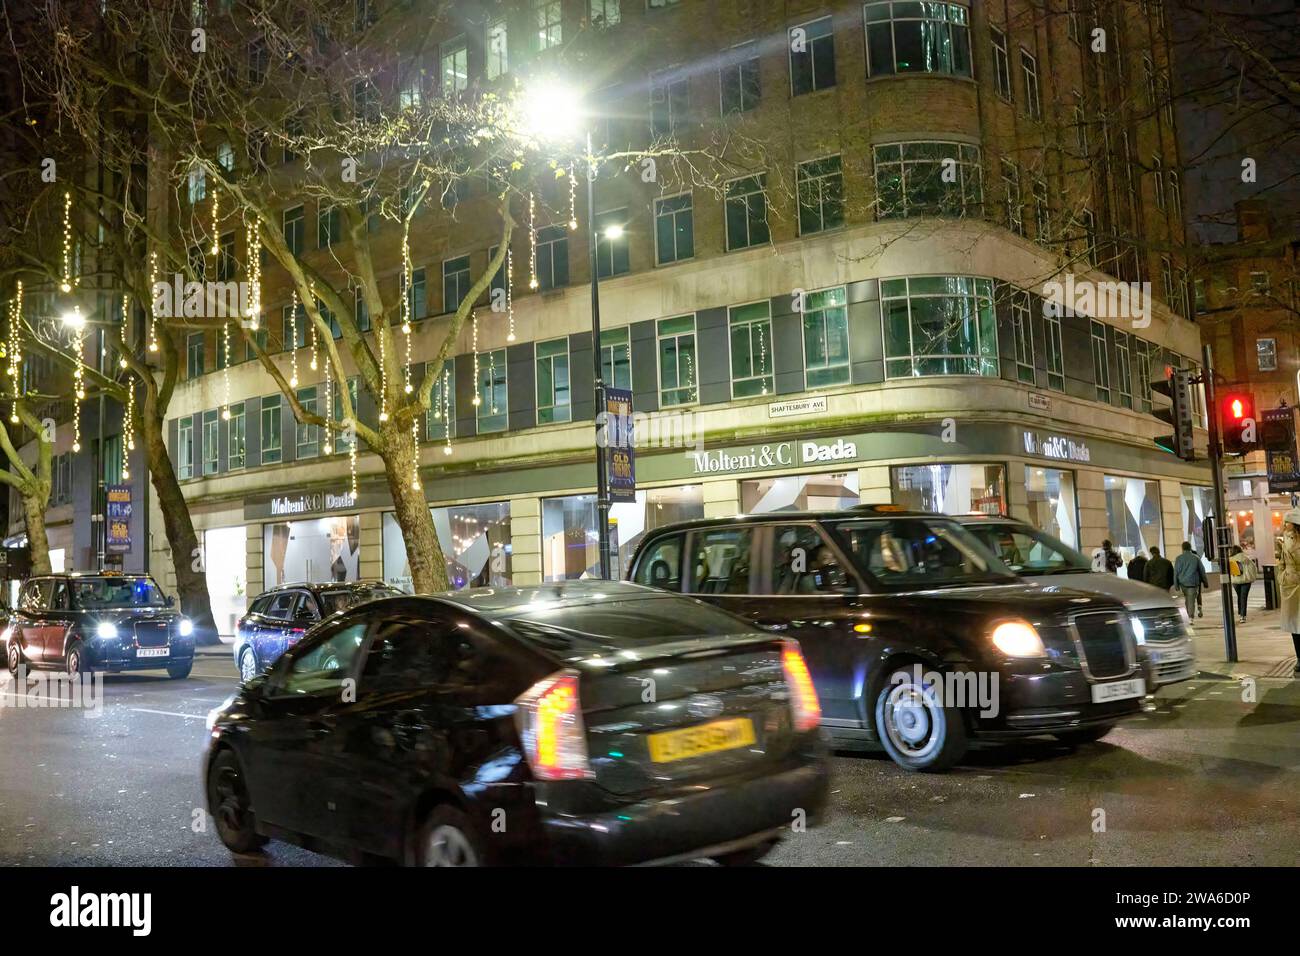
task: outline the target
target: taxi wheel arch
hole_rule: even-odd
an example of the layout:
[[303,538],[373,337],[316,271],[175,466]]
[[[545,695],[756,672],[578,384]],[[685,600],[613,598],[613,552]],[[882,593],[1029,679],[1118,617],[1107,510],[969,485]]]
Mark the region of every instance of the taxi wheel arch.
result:
[[68,641],[63,655],[64,667],[68,674],[75,675],[85,672],[87,663],[84,643],[80,639],[74,638]]
[[422,793],[413,807],[408,828],[409,836],[403,862],[409,866],[424,866],[424,846],[432,827],[446,823],[450,823],[465,832],[475,846],[479,859],[478,865],[485,865],[490,858],[485,842],[483,831],[479,821],[463,795],[451,788],[436,787]]
[[925,710],[931,724],[943,723],[938,727],[942,734],[938,747],[920,754],[911,754],[889,739],[886,728],[881,726],[891,676],[896,673],[910,671],[913,666],[940,672],[947,670],[941,665],[917,655],[902,654],[890,658],[878,672],[877,678],[872,682],[874,690],[871,700],[872,724],[878,741],[889,757],[898,765],[907,771],[933,773],[947,771],[965,755],[969,746],[968,714],[961,709],[950,706],[943,706],[935,710]]

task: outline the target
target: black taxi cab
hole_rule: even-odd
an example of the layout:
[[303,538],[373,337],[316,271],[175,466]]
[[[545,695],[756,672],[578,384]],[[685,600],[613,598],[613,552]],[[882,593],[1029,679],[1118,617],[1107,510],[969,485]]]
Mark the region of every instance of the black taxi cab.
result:
[[822,706],[822,726],[836,746],[846,750],[881,746],[895,762],[910,770],[935,771],[953,766],[967,750],[969,741],[1051,734],[1073,745],[1098,740],[1121,719],[1140,712],[1147,687],[1137,659],[1134,623],[1121,600],[1065,587],[1038,588],[1016,577],[974,536],[954,519],[878,504],[840,511],[784,512],[691,521],[648,531],[629,564],[632,581],[703,599],[763,627],[799,640]]
[[25,582],[3,635],[7,666],[11,673],[17,673],[20,667],[54,667],[75,675],[83,672],[164,669],[173,680],[187,677],[191,672],[195,647],[193,623],[175,609],[175,599],[164,594],[150,575],[106,572],[87,572],[34,576]]

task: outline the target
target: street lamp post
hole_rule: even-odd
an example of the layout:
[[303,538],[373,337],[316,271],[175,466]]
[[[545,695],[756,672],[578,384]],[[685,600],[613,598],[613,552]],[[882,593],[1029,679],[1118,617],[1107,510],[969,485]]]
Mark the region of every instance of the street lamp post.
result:
[[605,410],[605,384],[603,378],[599,292],[598,236],[595,211],[595,183],[597,168],[592,146],[591,134],[589,128],[586,134],[588,240],[590,264],[591,310],[594,398],[597,510],[597,532],[600,575],[603,580],[610,580],[613,566],[609,528],[610,496],[607,464],[601,426],[601,412]]

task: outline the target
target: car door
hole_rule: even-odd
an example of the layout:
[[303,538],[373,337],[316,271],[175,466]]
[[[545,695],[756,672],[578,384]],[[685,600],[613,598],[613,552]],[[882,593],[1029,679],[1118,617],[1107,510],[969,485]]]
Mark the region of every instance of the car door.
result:
[[259,622],[254,638],[255,648],[258,658],[265,666],[277,661],[287,648],[287,635],[291,617],[300,600],[299,592],[291,590],[276,592]]
[[310,628],[315,626],[321,619],[317,598],[312,592],[305,590],[298,592],[298,600],[291,610],[289,619],[284,629],[285,645],[286,650],[296,645],[305,635]]
[[735,525],[694,531],[689,535],[684,572],[686,579],[686,592],[706,600],[734,613],[742,613],[749,597],[754,591],[754,545],[756,525]]
[[50,600],[44,615],[44,622],[42,627],[43,659],[46,663],[53,663],[62,661],[67,640],[75,615],[71,608],[71,589],[66,578],[54,578]]
[[249,787],[254,811],[266,822],[298,833],[327,838],[323,823],[328,820],[325,794],[337,789],[320,775],[319,744],[332,733],[334,716],[353,699],[357,666],[367,630],[366,621],[351,619],[333,624],[279,661],[256,696],[257,719],[250,722],[245,753],[249,770]]
[[668,534],[657,538],[647,544],[639,556],[630,577],[634,583],[669,591],[680,593],[683,579],[683,557],[685,534]]
[[841,552],[816,521],[799,521],[763,525],[755,546],[761,550],[753,593],[738,612],[754,623],[798,640],[817,689],[824,720],[858,726],[861,712],[854,699],[860,694],[865,656],[864,641],[870,640],[871,630],[855,626],[861,625],[860,583]]
[[53,583],[50,578],[27,580],[22,590],[14,617],[14,632],[11,639],[17,642],[26,660],[34,664],[44,662],[44,632],[46,611]]

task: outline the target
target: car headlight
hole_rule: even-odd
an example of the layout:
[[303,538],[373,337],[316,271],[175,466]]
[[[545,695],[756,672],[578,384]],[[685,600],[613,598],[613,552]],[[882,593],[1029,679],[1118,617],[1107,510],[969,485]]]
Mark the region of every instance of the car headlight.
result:
[[1046,651],[1040,636],[1032,625],[1024,621],[1007,621],[998,625],[991,634],[991,640],[998,649],[1010,657],[1029,658],[1046,656]]
[[178,627],[178,632],[180,636],[187,637],[192,635],[193,631],[193,624],[191,620],[187,618],[181,618]]
[[1135,616],[1131,616],[1130,621],[1136,644],[1141,645],[1146,644],[1146,638],[1145,627],[1141,620]]
[[115,624],[107,621],[102,621],[96,627],[96,635],[98,638],[113,639],[118,636],[118,630]]

